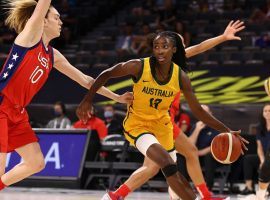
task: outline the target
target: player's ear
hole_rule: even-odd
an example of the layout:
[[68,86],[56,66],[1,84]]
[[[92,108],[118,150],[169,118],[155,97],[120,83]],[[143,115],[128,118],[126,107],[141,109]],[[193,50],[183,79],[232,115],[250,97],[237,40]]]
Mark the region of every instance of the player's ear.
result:
[[177,49],[177,47],[173,47],[173,53],[176,53]]

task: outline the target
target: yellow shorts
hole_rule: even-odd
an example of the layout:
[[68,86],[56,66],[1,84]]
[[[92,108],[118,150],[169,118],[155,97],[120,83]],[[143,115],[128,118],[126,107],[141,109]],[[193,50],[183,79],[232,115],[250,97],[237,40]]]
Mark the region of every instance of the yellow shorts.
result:
[[154,135],[165,150],[169,152],[173,151],[175,148],[174,149],[173,130],[173,126],[171,120],[169,116],[165,116],[162,118],[158,120],[146,120],[141,118],[137,116],[132,113],[128,113],[123,123],[125,135],[125,138],[129,141],[131,145],[136,146],[136,142],[139,137],[145,134],[150,134]]

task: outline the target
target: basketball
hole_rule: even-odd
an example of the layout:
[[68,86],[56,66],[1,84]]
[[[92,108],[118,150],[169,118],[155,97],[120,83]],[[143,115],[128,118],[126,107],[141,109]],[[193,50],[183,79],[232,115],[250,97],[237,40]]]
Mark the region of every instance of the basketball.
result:
[[241,154],[241,142],[239,138],[238,138],[234,135],[230,133],[221,133],[214,138],[211,143],[211,152],[214,158],[219,162],[223,164],[230,164],[234,162],[238,159]]

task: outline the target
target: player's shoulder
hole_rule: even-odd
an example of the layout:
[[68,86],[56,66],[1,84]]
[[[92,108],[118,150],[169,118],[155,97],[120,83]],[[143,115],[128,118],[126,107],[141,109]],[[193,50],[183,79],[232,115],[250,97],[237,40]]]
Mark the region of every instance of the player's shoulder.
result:
[[137,66],[142,64],[142,63],[141,59],[132,59],[127,61],[126,60],[125,64]]
[[52,47],[54,54],[55,55],[60,55],[62,53],[58,52],[60,51]]
[[60,53],[60,51],[52,47],[53,50],[54,60],[55,63],[59,61],[63,60],[64,56]]

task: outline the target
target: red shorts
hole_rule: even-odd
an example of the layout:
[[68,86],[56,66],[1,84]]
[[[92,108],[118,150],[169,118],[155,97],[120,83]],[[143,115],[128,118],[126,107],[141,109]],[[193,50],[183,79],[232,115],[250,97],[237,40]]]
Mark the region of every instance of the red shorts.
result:
[[26,110],[23,108],[17,105],[12,104],[5,96],[1,102],[0,109],[0,152],[6,153],[11,152],[18,148],[34,142],[35,142],[39,141],[36,135],[32,129],[29,123],[29,118]]
[[173,122],[173,136],[174,140],[178,137],[181,132],[181,131],[177,124],[173,121],[172,124]]
[[[175,122],[175,115],[177,111],[176,112],[175,107],[171,107],[170,111],[170,115],[171,121],[173,125],[173,138],[174,140],[178,137],[181,132],[180,128],[179,127]],[[178,107],[177,109],[179,109]]]

